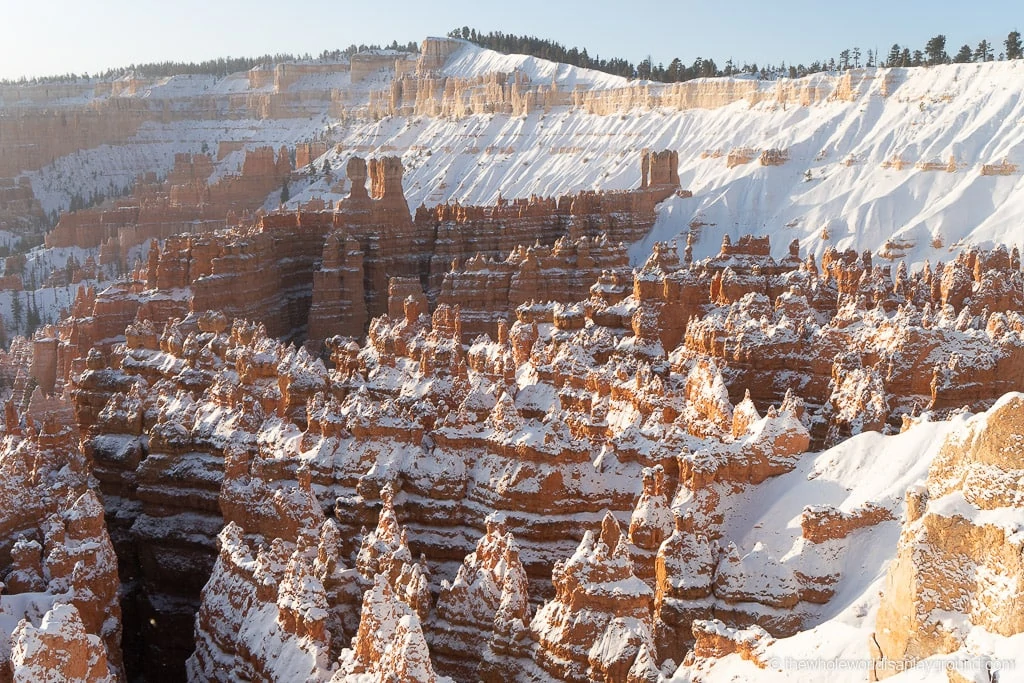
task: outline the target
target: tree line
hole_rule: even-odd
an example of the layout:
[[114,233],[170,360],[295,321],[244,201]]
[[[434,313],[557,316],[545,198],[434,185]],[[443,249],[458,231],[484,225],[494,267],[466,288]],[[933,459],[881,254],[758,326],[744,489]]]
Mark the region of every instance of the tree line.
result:
[[995,45],[983,39],[975,48],[965,44],[951,59],[946,50],[946,36],[941,34],[930,39],[922,50],[894,44],[884,57],[872,50],[863,51],[858,47],[843,49],[838,56],[808,64],[784,64],[759,66],[755,63],[736,64],[730,57],[721,67],[711,58],[698,56],[689,66],[677,57],[666,66],[662,63],[654,64],[649,56],[636,64],[621,58],[602,59],[598,54],[591,58],[586,48],[570,48],[551,40],[494,31],[484,33],[464,25],[449,32],[449,37],[464,39],[485,48],[505,53],[524,54],[629,78],[665,82],[680,82],[697,78],[746,74],[764,79],[783,77],[798,78],[814,73],[840,71],[863,67],[902,67],[1024,58],[1020,32],[1012,30],[1002,42],[1002,49],[997,55]]
[[[308,53],[297,55],[290,53],[276,53],[253,57],[226,57],[196,62],[169,61],[134,64],[125,67],[111,68],[93,75],[103,80],[110,80],[127,76],[143,78],[163,78],[180,75],[208,75],[220,78],[230,74],[249,70],[260,65],[266,66],[282,62],[313,61],[313,57]],[[0,85],[14,85],[64,83],[91,79],[89,74],[66,73],[66,74],[31,78],[23,77],[15,80],[7,79],[0,80]],[[380,45],[353,44],[344,49],[324,50],[316,59],[322,62],[335,61],[349,57],[358,52],[386,49]],[[414,41],[402,44],[395,40],[385,48],[418,53],[420,45]]]
[[[894,43],[885,56],[855,47],[842,50],[838,56],[808,64],[760,66],[756,63],[737,64],[730,57],[721,67],[710,57],[698,57],[688,65],[677,57],[666,66],[648,57],[635,64],[623,58],[591,56],[586,48],[570,48],[551,40],[496,31],[485,33],[466,26],[449,31],[449,37],[465,39],[482,47],[505,53],[524,54],[633,79],[667,82],[680,82],[697,78],[746,74],[764,79],[783,77],[798,78],[814,73],[876,66],[899,67],[1021,59],[1024,55],[1020,31],[1013,30],[998,44],[983,40],[973,47],[965,43],[951,58],[946,49],[946,36],[941,34],[929,39],[922,50]],[[196,62],[167,61],[137,64],[106,70],[94,76],[107,80],[133,75],[144,78],[163,78],[179,75],[211,75],[217,77],[248,70],[258,66],[293,61],[313,61],[311,54],[276,53],[253,57],[227,57]],[[367,50],[389,49],[419,53],[419,44],[413,40],[403,44],[395,40],[388,46],[353,44],[344,49],[324,50],[316,59],[323,61],[339,60]],[[90,74],[67,73],[53,76],[0,80],[0,85],[62,83],[90,79]]]

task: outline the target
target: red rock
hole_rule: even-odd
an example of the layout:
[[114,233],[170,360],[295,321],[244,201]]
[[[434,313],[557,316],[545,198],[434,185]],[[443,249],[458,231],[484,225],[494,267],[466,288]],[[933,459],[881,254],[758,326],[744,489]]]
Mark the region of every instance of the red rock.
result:
[[654,651],[652,616],[653,592],[633,574],[625,538],[613,516],[609,512],[604,518],[599,536],[588,530],[576,552],[568,561],[557,563],[552,573],[557,595],[537,612],[530,627],[537,641],[536,662],[549,675],[560,680],[626,680],[641,650]]

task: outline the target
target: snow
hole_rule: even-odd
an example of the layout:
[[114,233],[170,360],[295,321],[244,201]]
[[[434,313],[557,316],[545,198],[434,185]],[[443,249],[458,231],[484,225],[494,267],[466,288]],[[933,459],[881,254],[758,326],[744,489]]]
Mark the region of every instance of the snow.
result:
[[[654,233],[635,248],[632,257],[640,262],[654,242],[686,233],[694,220],[705,224],[695,249],[697,259],[715,253],[723,233],[735,238],[747,232],[771,235],[778,254],[794,237],[819,257],[827,245],[878,250],[890,239],[913,244],[905,251],[912,264],[944,258],[963,241],[984,245],[1021,242],[1018,226],[1024,222],[1021,175],[981,176],[980,164],[1024,160],[1024,103],[1016,95],[1024,85],[1024,64],[1018,61],[923,68],[859,70],[854,76],[864,78],[850,101],[830,100],[808,106],[782,105],[770,97],[752,106],[744,99],[714,109],[637,109],[603,117],[563,106],[522,116],[485,113],[456,120],[426,117],[334,120],[325,115],[284,119],[221,118],[146,124],[127,145],[103,146],[64,157],[29,176],[46,211],[66,205],[74,191],[84,195],[127,186],[140,171],[169,171],[175,152],[198,151],[205,141],[213,150],[220,139],[278,146],[326,138],[332,167],[338,169],[354,154],[399,153],[405,162],[407,198],[411,207],[457,199],[464,203],[491,203],[501,194],[506,198],[559,194],[582,189],[628,189],[640,183],[639,154],[644,147],[677,149],[682,186],[695,192],[693,199],[671,198],[662,207]],[[504,55],[466,43],[452,55],[442,72],[460,77],[520,70],[535,84],[602,89],[625,87],[623,78],[520,55]],[[248,91],[245,77],[195,77],[165,78],[134,97],[177,98]],[[372,89],[386,88],[391,75],[369,83],[347,84],[343,74],[303,76],[290,90],[338,88],[357,113]],[[729,169],[724,158],[701,158],[706,149],[726,152],[738,147],[787,149],[791,160],[781,167],[763,167],[756,161]],[[316,182],[293,193],[292,205],[312,198],[337,199],[326,182]],[[915,161],[946,161],[952,155],[959,165],[955,173],[914,169]],[[834,88],[839,77],[818,74],[795,84]],[[904,171],[881,166],[897,154],[910,164]],[[230,155],[218,165],[217,176],[232,169],[239,160]],[[666,90],[664,84],[647,84],[654,94]],[[937,235],[944,247],[931,246]],[[762,82],[761,91],[776,85]]]
[[[501,193],[504,198],[556,194],[579,189],[625,189],[639,185],[639,151],[645,147],[677,149],[682,186],[695,192],[693,199],[671,198],[663,205],[655,233],[633,251],[634,262],[641,261],[654,242],[687,233],[691,220],[707,224],[695,248],[696,259],[715,253],[723,233],[735,239],[748,232],[773,236],[776,255],[795,237],[818,256],[828,247],[880,250],[888,239],[913,243],[906,251],[910,263],[950,258],[950,249],[962,241],[985,245],[1020,242],[1019,226],[1024,216],[1021,176],[981,176],[980,164],[1018,160],[1024,150],[1024,104],[1015,96],[1024,81],[1024,66],[1019,61],[931,68],[865,70],[869,79],[852,101],[829,101],[804,107],[767,101],[751,106],[744,99],[713,109],[631,111],[609,116],[592,115],[577,109],[556,108],[523,116],[479,115],[457,120],[395,117],[350,125],[331,133],[341,149],[330,152],[335,169],[358,148],[400,151],[406,166],[407,197],[412,207],[456,198],[463,203],[490,203]],[[739,147],[788,149],[791,161],[780,167],[763,167],[756,161],[728,169],[723,158],[700,158],[705,149],[728,150]],[[454,74],[467,74],[471,68],[511,67],[513,60],[464,48],[448,63]],[[914,170],[913,163],[954,155],[960,165],[956,172]],[[911,164],[902,171],[883,168],[881,163],[899,153]],[[888,77],[890,93],[884,98],[879,90]],[[817,76],[817,81],[835,82],[835,78]],[[931,246],[937,235],[944,247]],[[826,226],[830,239],[820,239]]]
[[975,525],[982,526],[992,526],[1003,530],[1008,537],[1024,532],[1024,523],[1020,508],[1004,506],[991,509],[980,509],[966,499],[962,490],[956,490],[929,502],[929,513],[945,517],[957,517],[970,521]]
[[515,71],[523,73],[535,84],[547,84],[556,83],[560,89],[568,90],[580,85],[603,89],[626,86],[629,82],[626,78],[609,74],[599,71],[563,64],[525,55],[513,54],[504,54],[480,47],[465,41],[457,41],[464,44],[455,53],[450,56],[441,72],[444,76],[464,78],[471,78],[482,74],[498,72],[509,74]]
[[[812,575],[824,568],[839,574],[833,599],[805,617],[805,629],[793,636],[767,643],[761,653],[768,666],[764,670],[735,654],[702,664],[702,680],[825,681],[829,683],[866,680],[873,666],[868,646],[874,627],[880,592],[899,537],[903,498],[907,489],[924,484],[930,464],[949,435],[963,433],[969,422],[982,423],[986,414],[973,417],[961,414],[946,422],[919,421],[903,434],[884,436],[874,432],[860,434],[822,453],[803,455],[792,472],[770,479],[731,498],[724,525],[726,538],[735,539],[740,554],[753,571],[767,563],[746,561],[757,553],[777,558],[766,588],[777,588],[789,574],[787,567]],[[991,662],[1013,676],[1022,637],[1004,638],[974,627],[961,651],[950,656],[904,663],[908,669],[891,681],[946,681],[945,667],[958,665],[964,672]],[[830,541],[815,547],[801,538],[800,515],[804,505],[832,505],[846,512],[870,502],[891,509],[896,519],[856,531],[845,541]],[[961,514],[979,523],[991,523],[1009,529],[1016,528],[1012,510],[979,511],[955,493],[930,503],[929,512]],[[686,667],[669,680],[680,683],[691,679]]]
[[[323,140],[330,150],[314,164],[340,169],[352,155],[398,154],[404,163],[406,197],[411,208],[449,201],[478,204],[537,195],[556,195],[586,189],[625,190],[639,186],[641,149],[677,149],[681,186],[694,192],[693,198],[671,197],[661,205],[654,230],[630,249],[632,263],[642,264],[656,241],[674,240],[682,250],[691,224],[698,226],[693,257],[713,256],[725,234],[735,239],[746,233],[771,236],[775,255],[781,257],[790,241],[798,239],[804,252],[820,257],[828,246],[879,252],[886,244],[916,267],[928,259],[949,261],[965,245],[1021,244],[1024,221],[1024,174],[981,176],[981,164],[1024,162],[1024,104],[1024,61],[855,71],[850,99],[828,98],[807,106],[779,102],[773,92],[778,85],[835,92],[841,76],[819,73],[796,82],[759,82],[757,105],[745,99],[707,109],[638,108],[600,117],[577,108],[557,107],[524,115],[480,114],[459,119],[391,116],[376,120],[364,115],[371,91],[388,90],[395,74],[384,71],[353,85],[347,72],[302,75],[287,92],[313,94],[308,115],[262,120],[226,100],[273,89],[251,90],[246,72],[223,77],[179,76],[158,80],[126,96],[176,108],[190,107],[189,99],[218,95],[214,109],[194,119],[146,123],[124,144],[103,145],[64,156],[27,175],[45,211],[64,210],[75,193],[87,198],[129,188],[139,173],[167,174],[177,152],[216,151],[219,141],[241,142],[245,149]],[[464,42],[443,67],[444,75],[463,78],[519,70],[535,86],[606,91],[641,85],[655,96],[677,86],[644,83],[522,55],[504,55]],[[340,173],[297,180],[291,185],[290,208],[314,198],[338,201]],[[724,155],[736,148],[787,150],[790,160],[782,166],[761,166],[758,160],[728,168]],[[237,170],[245,153],[238,151],[217,162],[211,181]],[[955,172],[915,169],[915,162],[946,163],[952,155],[958,165]],[[344,119],[331,117],[332,91],[338,92],[347,109]],[[688,82],[686,88],[716,88],[722,79]],[[55,300],[39,308],[44,317],[54,317],[60,304]],[[902,171],[882,166],[897,155],[909,164]],[[278,206],[277,188],[262,203],[267,210]],[[85,94],[54,105],[82,104]],[[0,301],[0,314],[10,323],[9,308]]]

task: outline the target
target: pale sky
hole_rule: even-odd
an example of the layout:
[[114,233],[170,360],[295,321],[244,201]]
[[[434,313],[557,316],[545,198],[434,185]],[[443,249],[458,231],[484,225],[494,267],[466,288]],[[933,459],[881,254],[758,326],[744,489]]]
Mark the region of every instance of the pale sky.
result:
[[877,49],[883,56],[894,42],[920,49],[931,35],[946,34],[948,53],[987,38],[999,53],[1008,31],[1024,28],[1024,4],[1019,0],[928,0],[853,0],[825,2],[805,0],[734,0],[727,2],[646,0],[571,2],[529,0],[501,3],[479,0],[359,1],[219,0],[0,0],[0,78],[100,71],[107,68],[152,61],[195,61],[224,56],[251,56],[279,52],[316,54],[352,44],[419,41],[428,35],[444,35],[453,27],[466,25],[485,32],[495,30],[552,39],[569,47],[586,47],[591,56],[620,57],[636,62],[648,55],[666,65],[675,56],[690,64],[697,55],[714,58],[721,67],[730,56],[737,63],[804,63],[836,57],[843,48]]

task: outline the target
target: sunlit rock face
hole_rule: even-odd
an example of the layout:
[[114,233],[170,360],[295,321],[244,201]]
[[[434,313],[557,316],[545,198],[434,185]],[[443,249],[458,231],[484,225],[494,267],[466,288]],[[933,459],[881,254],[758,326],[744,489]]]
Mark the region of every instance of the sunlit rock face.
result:
[[7,403],[5,432],[0,448],[0,541],[0,640],[0,679],[18,681],[49,680],[54,677],[70,681],[116,681],[123,676],[121,642],[121,616],[117,559],[105,526],[104,511],[73,427],[73,414],[68,403],[58,399],[44,399],[37,388],[28,410],[21,414]]
[[[380,573],[392,594],[414,612],[437,674],[463,679],[508,676],[511,670],[562,671],[561,676],[645,676],[669,659],[679,664],[695,644],[694,620],[720,619],[728,628],[760,627],[775,636],[792,635],[833,593],[841,575],[820,557],[844,550],[853,534],[895,518],[892,508],[870,504],[844,510],[810,504],[798,520],[805,548],[785,560],[758,544],[732,537],[725,522],[735,496],[793,470],[808,447],[874,428],[895,431],[893,422],[926,407],[941,417],[960,399],[983,408],[1014,383],[1022,326],[1011,304],[994,297],[985,316],[970,313],[996,276],[1019,281],[1012,256],[998,250],[968,255],[942,269],[957,268],[970,297],[943,304],[943,279],[930,270],[888,272],[855,255],[830,253],[820,266],[792,247],[789,258],[774,262],[762,241],[744,238],[707,261],[692,261],[661,244],[641,270],[603,269],[583,302],[522,303],[510,324],[498,318],[494,336],[468,337],[461,307],[435,303],[416,277],[389,280],[386,315],[373,319],[364,343],[343,335],[325,337],[326,360],[278,340],[266,327],[220,311],[188,312],[166,326],[148,319],[164,289],[83,292],[81,319],[46,332],[56,341],[54,389],[65,385],[103,496],[111,537],[121,559],[127,639],[152,662],[174,670],[195,648],[193,624],[205,633],[189,667],[197,677],[221,656],[239,657],[241,671],[261,671],[239,630],[215,615],[214,587],[238,584],[234,601],[255,581],[242,558],[268,553],[275,538],[287,556],[273,582],[291,588],[253,603],[296,639],[320,643],[299,657],[310,669],[330,671],[360,624],[362,596]],[[538,608],[564,591],[552,573],[606,517],[609,510],[624,540],[609,547],[610,556],[628,558],[631,574],[651,592],[646,620],[612,639],[626,649],[590,653],[558,640],[561,627],[534,628]],[[326,311],[359,271],[352,263],[358,240],[328,231],[310,300]],[[905,353],[934,364],[927,387],[895,363]],[[148,270],[155,281],[176,282],[167,240]],[[451,654],[476,631],[487,645],[476,660],[459,659]],[[389,171],[377,165],[377,182],[356,203],[384,202]],[[486,610],[466,613],[467,587],[482,581]],[[221,530],[231,521],[241,529],[236,552],[225,554]],[[86,334],[103,334],[108,347],[77,357]],[[581,241],[561,243],[550,253],[579,259]],[[13,352],[6,357],[15,376],[32,363]],[[524,570],[491,569],[489,553]],[[335,547],[311,570],[315,547]],[[295,606],[308,598],[316,607],[314,619]],[[323,588],[303,593],[310,570]],[[792,387],[772,382],[779,372],[793,380]],[[301,540],[312,529],[329,540]],[[113,331],[130,317],[120,342]],[[969,382],[975,371],[993,380]]]
[[875,626],[873,653],[880,678],[899,671],[891,664],[957,651],[973,626],[1007,637],[1024,632],[1019,591],[1014,588],[1024,576],[1021,560],[1022,541],[1016,531],[1021,520],[1021,421],[1024,417],[1024,396],[1010,393],[991,409],[967,422],[964,430],[949,437],[933,462],[925,485],[907,491],[905,519],[895,558],[889,569]]

